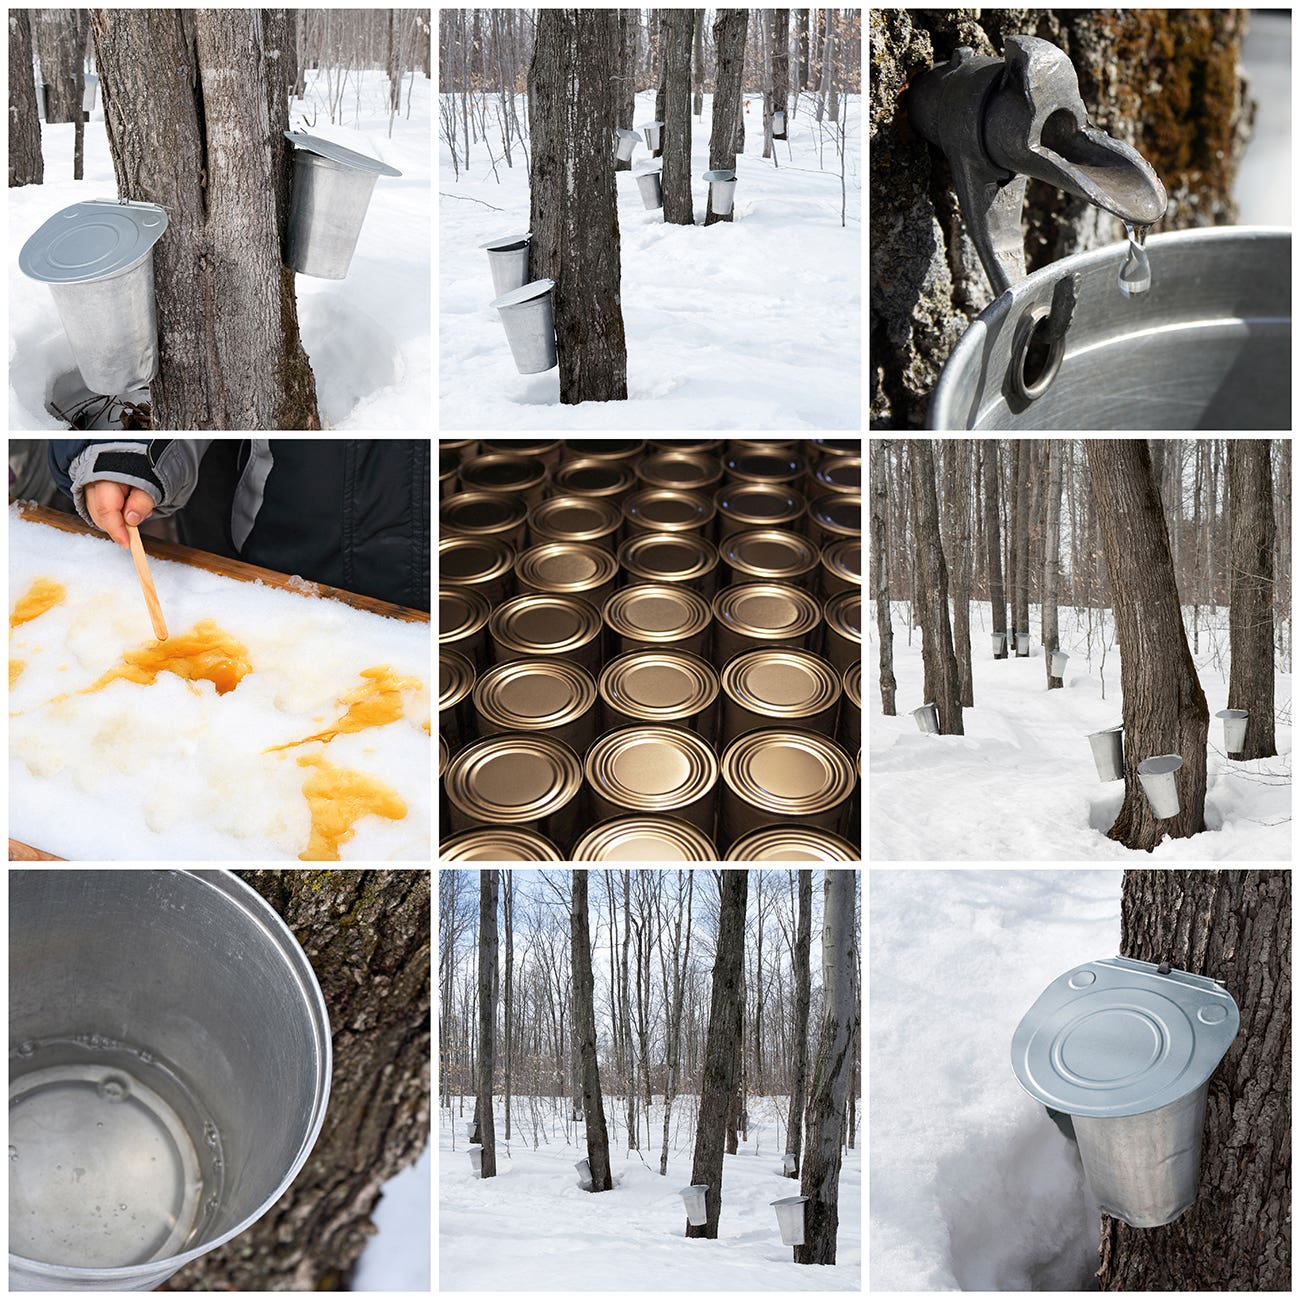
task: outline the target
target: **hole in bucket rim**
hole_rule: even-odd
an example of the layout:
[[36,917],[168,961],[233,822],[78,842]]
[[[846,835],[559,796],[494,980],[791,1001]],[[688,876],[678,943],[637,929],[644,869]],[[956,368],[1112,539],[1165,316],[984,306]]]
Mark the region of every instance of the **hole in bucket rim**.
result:
[[1048,326],[1050,313],[1046,307],[1038,307],[1030,315],[1030,322],[1024,332],[1024,340],[1019,350],[1019,370],[1020,386],[1025,396],[1031,400],[1041,395],[1051,383],[1059,367],[1063,350],[1062,339],[1050,337]]

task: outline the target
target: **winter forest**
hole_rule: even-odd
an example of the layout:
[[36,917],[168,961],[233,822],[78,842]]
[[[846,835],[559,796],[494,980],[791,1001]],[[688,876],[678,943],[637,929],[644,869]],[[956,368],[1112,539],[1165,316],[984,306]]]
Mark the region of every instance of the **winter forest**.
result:
[[1159,859],[1290,860],[1292,704],[1291,440],[1243,439],[1147,439],[872,440],[870,452],[872,644],[878,667],[870,750],[870,834],[873,859],[1132,859],[1135,850]]
[[440,1288],[455,1290],[858,1290],[861,1286],[860,1019],[861,903],[856,870],[637,870],[444,870],[439,877],[439,1072]]
[[860,429],[861,10],[854,9],[598,9],[446,9],[439,12],[440,426],[446,429]]

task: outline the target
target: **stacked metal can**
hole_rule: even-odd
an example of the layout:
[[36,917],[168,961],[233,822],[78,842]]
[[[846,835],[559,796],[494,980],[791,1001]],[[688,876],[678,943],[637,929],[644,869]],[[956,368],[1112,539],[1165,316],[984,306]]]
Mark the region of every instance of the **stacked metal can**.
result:
[[518,439],[441,442],[439,561],[441,859],[446,861],[856,861],[860,858],[861,630],[861,440],[652,441],[581,438],[561,442]]

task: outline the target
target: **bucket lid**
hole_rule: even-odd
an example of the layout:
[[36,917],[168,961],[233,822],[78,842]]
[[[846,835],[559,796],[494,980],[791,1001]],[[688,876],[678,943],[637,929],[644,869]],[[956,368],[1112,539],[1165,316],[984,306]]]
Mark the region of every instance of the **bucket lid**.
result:
[[478,247],[483,250],[492,251],[508,249],[523,243],[531,242],[531,232],[527,233],[500,237],[482,243]]
[[1176,771],[1182,766],[1183,760],[1180,755],[1158,755],[1139,762],[1137,770],[1140,775],[1152,775],[1169,774]]
[[286,131],[282,134],[297,148],[316,154],[332,162],[358,170],[370,172],[381,176],[400,177],[402,172],[379,160],[352,150],[328,140],[307,133]]
[[1236,709],[1225,709],[1217,712],[1215,716],[1224,719],[1243,719],[1249,716],[1248,711]]
[[662,172],[663,163],[662,159],[655,159],[642,164],[633,170],[635,175],[646,175],[660,173]]
[[531,282],[492,301],[489,306],[497,309],[521,304],[548,294],[554,288],[554,281],[550,279],[543,279]]
[[727,182],[736,180],[736,171],[729,169],[722,169],[718,170],[711,170],[704,173],[703,177],[706,181],[715,182]]
[[107,279],[125,272],[141,263],[167,228],[169,219],[162,206],[139,202],[120,203],[114,200],[91,200],[67,207],[50,217],[25,243],[18,258],[21,271],[34,280],[59,284],[83,283]]
[[637,131],[626,128],[617,128],[617,135],[623,138],[631,138],[639,141],[639,135]]
[[648,128],[663,127],[666,123],[661,120],[656,120],[642,124],[637,130],[644,130]]
[[1177,1101],[1205,1083],[1236,1037],[1240,1014],[1231,993],[1214,979],[1170,968],[1165,974],[1153,963],[1117,957],[1094,961],[1070,970],[1051,983],[1022,1019],[1012,1039],[1012,1064],[1021,1086],[1046,1107],[1072,1115],[1104,1118],[1145,1114]]
[[[805,1196],[792,1196],[781,1198],[769,1203],[771,1206],[780,1207],[805,1203],[810,1199]],[[790,1155],[786,1157],[792,1161],[794,1156]]]

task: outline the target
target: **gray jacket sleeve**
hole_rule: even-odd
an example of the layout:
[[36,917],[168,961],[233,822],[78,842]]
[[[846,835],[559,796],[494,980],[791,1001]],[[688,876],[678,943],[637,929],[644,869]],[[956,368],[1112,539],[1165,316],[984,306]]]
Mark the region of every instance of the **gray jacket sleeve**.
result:
[[90,442],[72,461],[68,471],[71,482],[71,492],[77,511],[86,522],[94,524],[85,508],[85,487],[91,481],[108,480],[140,488],[155,500],[155,513],[161,516],[172,514],[186,503],[196,486],[199,465],[212,439],[153,439],[149,440]]

